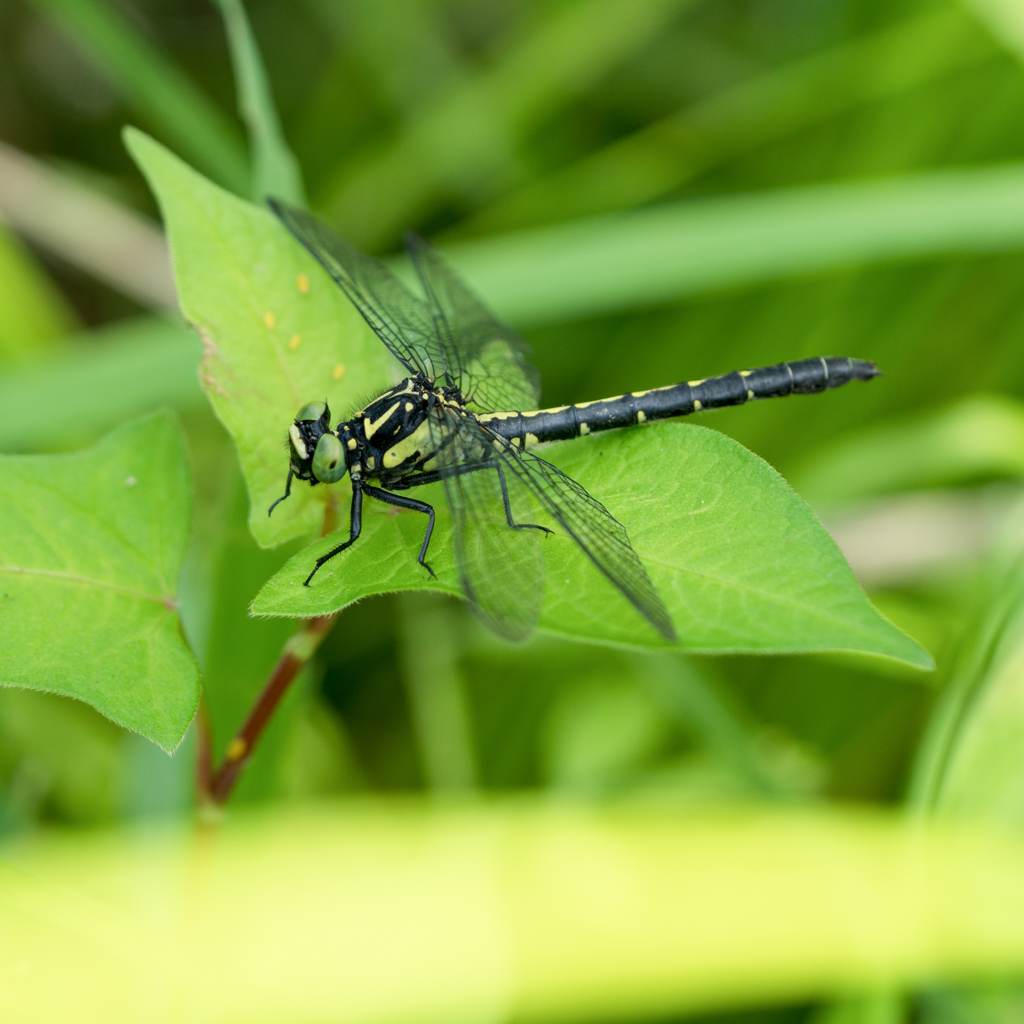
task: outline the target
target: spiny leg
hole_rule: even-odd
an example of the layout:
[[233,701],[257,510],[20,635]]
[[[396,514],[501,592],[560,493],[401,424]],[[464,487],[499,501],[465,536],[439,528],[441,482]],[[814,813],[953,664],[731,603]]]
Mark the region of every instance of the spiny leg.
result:
[[507,524],[512,529],[536,529],[544,531],[546,535],[554,532],[546,527],[535,524],[516,524],[513,519],[507,485],[503,469],[500,463],[496,461],[492,463],[498,473]]
[[350,546],[357,540],[361,532],[362,486],[354,479],[350,512],[350,536],[348,540],[333,549],[317,560],[314,568],[304,582],[304,586],[308,587],[312,578],[322,565]]
[[387,504],[420,512],[427,515],[429,519],[427,528],[417,561],[430,573],[431,577],[436,579],[436,575],[425,559],[435,522],[435,512],[432,506],[427,503],[397,495],[381,489],[367,485],[363,485],[363,490],[372,497]]

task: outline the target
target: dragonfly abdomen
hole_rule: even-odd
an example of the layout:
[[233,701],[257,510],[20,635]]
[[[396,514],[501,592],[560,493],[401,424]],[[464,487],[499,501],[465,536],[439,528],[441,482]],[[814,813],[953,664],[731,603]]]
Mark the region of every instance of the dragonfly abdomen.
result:
[[873,362],[846,357],[819,357],[729,373],[701,380],[685,382],[647,391],[634,392],[608,399],[531,412],[506,412],[487,414],[478,417],[488,428],[523,448],[554,441],[570,439],[595,432],[632,426],[661,419],[680,417],[704,410],[743,404],[748,401],[799,394],[815,394],[857,380],[867,381],[881,374]]

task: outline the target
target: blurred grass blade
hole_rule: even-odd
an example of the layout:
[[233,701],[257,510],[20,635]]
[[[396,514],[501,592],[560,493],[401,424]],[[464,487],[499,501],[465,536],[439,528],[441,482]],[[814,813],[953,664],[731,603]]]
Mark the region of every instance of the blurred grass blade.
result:
[[667,302],[693,294],[872,262],[956,253],[995,252],[1024,248],[1024,164],[1010,164],[966,170],[939,171],[879,181],[820,185],[671,204],[625,213],[607,215],[449,246],[445,250],[454,265],[503,317],[519,325],[557,321]]
[[420,218],[445,193],[496,191],[514,172],[516,149],[529,129],[586,90],[610,69],[645,45],[689,0],[635,0],[627,5],[615,0],[575,0],[558,8],[505,54],[493,67],[465,81],[417,115],[394,142],[365,155],[352,166],[344,166],[318,197],[318,204],[347,237],[370,249],[396,238],[399,231]]
[[1024,61],[1024,8],[1018,0],[963,0],[967,8],[971,9],[999,41],[1011,52]]
[[762,799],[797,797],[797,793],[770,769],[754,731],[739,711],[702,672],[692,660],[674,654],[652,653],[636,655],[638,677],[665,712],[683,726],[696,731],[705,745],[743,782],[750,793]]
[[244,148],[233,125],[208,97],[106,0],[31,0],[39,9],[54,18],[94,61],[96,66],[145,122],[183,152],[214,179],[237,193],[248,194],[249,176]]
[[790,477],[798,491],[816,507],[884,493],[900,492],[916,488],[960,484],[993,477],[1024,477],[1024,402],[997,395],[973,395],[942,409],[885,423],[843,437],[840,441],[812,453]]
[[280,198],[299,206],[305,206],[305,197],[299,165],[284,137],[265,68],[242,0],[216,0],[224,20],[230,49],[240,113],[248,128],[252,167],[251,197],[260,204],[269,196]]
[[158,310],[176,310],[177,306],[166,244],[158,227],[137,212],[52,169],[16,149],[0,142],[0,213],[23,236],[144,305]]
[[[134,416],[168,403],[186,409],[204,402],[196,373],[202,347],[193,332],[178,323],[149,318],[121,323],[79,339],[71,338],[65,350],[29,365],[0,375],[0,451],[9,452],[64,448],[91,441],[98,434]],[[60,409],[60,416],[39,416],[40,409]]]
[[935,708],[919,752],[908,799],[912,811],[920,815],[931,813],[964,818],[985,818],[997,824],[1019,829],[1024,823],[1024,776],[1020,753],[1024,735],[1024,555],[1021,544],[1024,510],[1020,508],[1007,533],[1008,543],[995,551],[975,624],[965,640],[956,672]]
[[547,177],[539,179],[474,215],[457,232],[479,234],[627,208],[661,197],[721,160],[820,122],[849,109],[913,89],[993,56],[996,48],[963,11],[953,8],[927,12],[870,36],[817,53],[765,73],[699,101],[628,136]]
[[[23,361],[50,346],[73,326],[75,318],[62,294],[28,251],[21,246],[0,221],[0,365]],[[0,194],[0,210],[4,204]]]
[[405,687],[415,728],[423,775],[431,789],[441,792],[472,792],[476,782],[470,718],[459,663],[461,648],[460,609],[453,601],[431,595],[407,593],[400,596],[401,655]]
[[[158,831],[132,838],[44,836],[8,853],[0,899],[0,950],[16,964],[0,992],[4,1020],[171,1024],[183,1020],[264,1024],[428,1024],[435,1021],[654,1020],[765,1003],[809,1001],[862,987],[958,980],[1024,969],[1024,844],[1008,836],[945,826],[919,829],[862,813],[722,813],[701,817],[637,810],[591,811],[527,803],[429,810],[405,801],[315,808],[263,818],[234,817],[210,843]],[[224,953],[224,922],[231,922],[230,956]]]

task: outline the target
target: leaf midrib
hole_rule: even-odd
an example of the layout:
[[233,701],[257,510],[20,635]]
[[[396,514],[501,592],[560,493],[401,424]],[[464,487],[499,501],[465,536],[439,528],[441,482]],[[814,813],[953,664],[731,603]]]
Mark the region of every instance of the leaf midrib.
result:
[[137,599],[159,604],[169,611],[173,611],[175,607],[174,602],[169,598],[154,595],[116,584],[73,573],[32,567],[0,565],[0,572],[16,575],[32,575],[62,580],[117,593]]

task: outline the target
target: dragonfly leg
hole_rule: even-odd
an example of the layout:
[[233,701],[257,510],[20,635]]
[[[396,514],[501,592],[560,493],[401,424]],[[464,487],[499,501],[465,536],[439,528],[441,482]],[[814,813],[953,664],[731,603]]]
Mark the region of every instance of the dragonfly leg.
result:
[[268,516],[270,516],[277,504],[289,497],[294,474],[293,470],[289,470],[286,483],[286,487],[284,495],[274,501],[268,510]]
[[493,464],[498,473],[506,518],[508,526],[512,529],[536,529],[541,530],[548,534],[554,532],[546,527],[535,524],[517,524],[513,519],[507,485],[503,469],[500,463],[494,462]]
[[429,572],[431,577],[437,579],[434,571],[425,559],[435,522],[435,511],[432,506],[424,502],[391,493],[382,489],[363,484],[363,490],[375,499],[400,508],[405,508],[426,514],[429,518],[427,528],[417,561]]
[[314,568],[304,582],[304,586],[308,587],[312,578],[322,565],[350,546],[357,540],[361,533],[362,487],[353,481],[352,499],[350,509],[350,536],[348,540],[334,548],[316,561]]

